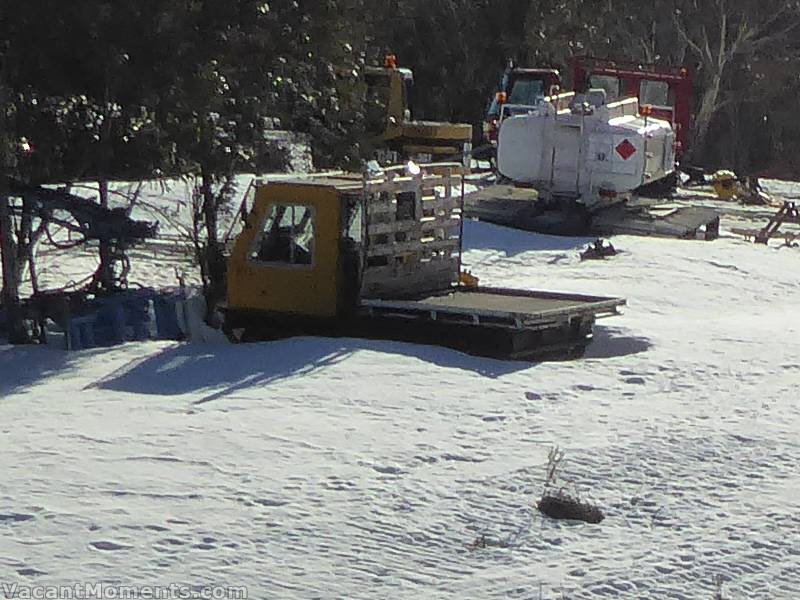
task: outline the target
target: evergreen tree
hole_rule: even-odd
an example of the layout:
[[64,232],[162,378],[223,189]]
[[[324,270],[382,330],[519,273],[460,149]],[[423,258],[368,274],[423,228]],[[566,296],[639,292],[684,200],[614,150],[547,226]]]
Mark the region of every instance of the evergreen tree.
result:
[[277,120],[295,130],[311,133],[318,164],[355,164],[359,158],[357,140],[360,117],[357,104],[350,102],[357,75],[358,57],[345,36],[343,2],[291,2],[273,6],[262,1],[242,0],[235,2],[200,0],[175,9],[177,29],[172,35],[180,41],[171,58],[162,64],[162,70],[174,78],[170,81],[165,76],[157,111],[161,126],[173,144],[180,171],[200,176],[196,212],[203,238],[196,244],[209,310],[224,296],[225,266],[218,229],[219,215],[228,205],[236,172],[258,170],[263,163],[263,135]]

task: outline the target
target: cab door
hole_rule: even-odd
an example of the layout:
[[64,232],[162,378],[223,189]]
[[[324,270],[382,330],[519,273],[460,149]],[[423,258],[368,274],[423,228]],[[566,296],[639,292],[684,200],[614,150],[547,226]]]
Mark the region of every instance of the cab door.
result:
[[329,186],[291,183],[275,183],[258,187],[254,207],[248,218],[246,228],[237,240],[229,262],[228,277],[228,306],[232,309],[324,317],[332,317],[337,313],[338,260],[340,205],[337,189]]

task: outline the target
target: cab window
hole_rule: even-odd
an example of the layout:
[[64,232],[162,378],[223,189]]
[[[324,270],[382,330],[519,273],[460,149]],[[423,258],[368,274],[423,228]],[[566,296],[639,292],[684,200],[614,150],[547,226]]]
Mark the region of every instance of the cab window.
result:
[[489,107],[487,111],[487,119],[498,118],[500,113],[500,108],[495,95],[492,98],[489,104]]
[[589,87],[592,89],[604,89],[606,92],[606,98],[609,103],[619,100],[622,94],[621,83],[619,78],[615,76],[605,75],[591,75],[589,79]]
[[363,240],[363,206],[360,197],[356,196],[349,196],[346,204],[347,208],[344,212],[345,216],[344,231],[344,238],[360,244]]
[[658,107],[672,107],[672,103],[670,97],[670,92],[668,83],[663,81],[642,80],[640,86],[639,99],[640,97],[640,104],[646,105],[650,105]]
[[518,79],[513,83],[511,92],[509,96],[508,103],[529,106],[536,106],[545,95],[543,81],[536,79]]
[[273,204],[270,209],[250,258],[255,262],[292,265],[313,265],[315,223],[314,218],[314,212],[312,208],[304,205],[283,205]]

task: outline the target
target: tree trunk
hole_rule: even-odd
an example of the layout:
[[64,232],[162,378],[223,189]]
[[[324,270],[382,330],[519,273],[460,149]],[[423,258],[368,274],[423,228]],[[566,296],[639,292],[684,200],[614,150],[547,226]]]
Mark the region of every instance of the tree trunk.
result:
[[16,266],[17,261],[16,257],[17,249],[13,236],[13,229],[8,196],[0,186],[0,252],[2,256],[2,271],[3,275],[2,302],[6,312],[8,332],[8,341],[12,344],[24,344],[30,342],[24,322],[19,296],[19,281],[17,277]]
[[206,244],[202,259],[203,263],[201,270],[205,272],[204,283],[204,292],[207,308],[206,319],[210,324],[217,304],[225,299],[226,287],[225,278],[226,274],[225,261],[218,235],[218,219],[219,199],[213,188],[213,176],[207,166],[202,166],[201,172],[202,213],[205,227]]
[[749,165],[746,164],[748,160],[744,137],[741,133],[741,104],[738,100],[729,104],[727,111],[727,115],[729,123],[729,139],[725,145],[726,151],[724,158],[726,164],[733,165],[734,170],[737,174],[747,172]]
[[[99,243],[99,256],[100,260],[99,271],[99,281],[101,289],[106,292],[112,292],[115,287],[112,250],[110,241],[106,239],[101,239]],[[108,180],[101,178],[98,182],[100,205],[105,208],[108,208],[109,202],[109,193]]]
[[22,344],[30,342],[25,324],[19,298],[19,280],[17,276],[17,248],[14,236],[12,217],[9,204],[9,199],[6,188],[5,177],[10,175],[14,159],[11,142],[11,136],[8,135],[6,117],[6,89],[0,77],[0,137],[0,261],[2,265],[3,284],[2,289],[2,305],[6,312],[8,333],[8,341],[13,344]]
[[717,108],[722,79],[722,72],[716,72],[710,75],[709,84],[703,91],[700,107],[695,118],[695,127],[694,140],[692,145],[693,153],[702,152],[706,137]]

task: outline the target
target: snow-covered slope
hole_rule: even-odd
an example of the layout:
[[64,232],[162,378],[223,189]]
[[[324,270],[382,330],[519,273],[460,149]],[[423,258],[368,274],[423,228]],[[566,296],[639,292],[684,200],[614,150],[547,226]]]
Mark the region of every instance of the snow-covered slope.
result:
[[[586,360],[535,365],[478,359],[444,349],[385,342],[304,338],[254,345],[133,344],[108,350],[68,353],[46,348],[0,349],[0,473],[0,581],[60,585],[84,581],[145,585],[246,585],[254,598],[712,598],[718,574],[732,598],[794,598],[800,574],[800,406],[800,250],[757,246],[731,236],[711,243],[619,237],[612,241],[623,253],[607,262],[579,262],[578,250],[587,241],[541,236],[468,222],[466,262],[484,284],[626,296],[626,314],[600,323]],[[555,444],[566,450],[564,477],[607,512],[600,526],[553,522],[535,512],[548,451]],[[471,549],[473,542],[485,534],[488,548]]]

